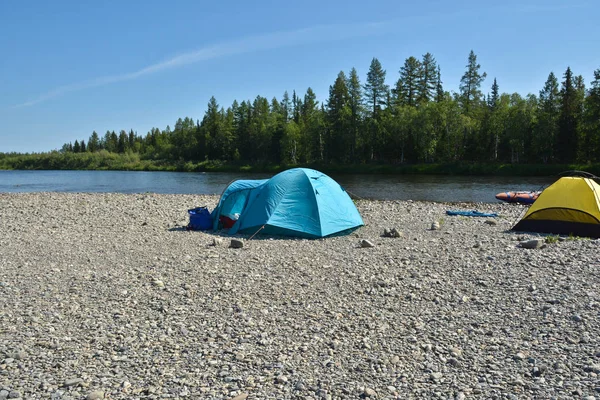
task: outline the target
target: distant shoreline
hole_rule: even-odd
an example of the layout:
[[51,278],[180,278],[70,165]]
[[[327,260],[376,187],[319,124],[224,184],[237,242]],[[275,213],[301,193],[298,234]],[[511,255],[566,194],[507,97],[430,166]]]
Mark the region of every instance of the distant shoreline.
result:
[[189,172],[233,172],[276,173],[293,167],[306,167],[316,169],[326,173],[347,174],[386,174],[409,175],[513,176],[518,177],[553,176],[569,170],[581,170],[600,175],[600,164],[506,164],[458,163],[400,164],[380,164],[376,163],[362,164],[298,164],[292,165],[259,163],[255,164],[215,161],[203,161],[143,160],[136,154],[120,154],[103,152],[78,154],[53,152],[37,154],[0,154],[0,170],[104,170],[127,171],[166,171]]

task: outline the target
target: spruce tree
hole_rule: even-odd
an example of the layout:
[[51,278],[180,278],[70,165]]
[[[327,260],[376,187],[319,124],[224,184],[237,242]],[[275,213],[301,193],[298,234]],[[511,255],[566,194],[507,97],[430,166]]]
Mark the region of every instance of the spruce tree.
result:
[[349,94],[349,104],[351,113],[350,118],[351,142],[351,158],[352,162],[358,162],[358,159],[359,133],[362,122],[363,111],[362,94],[362,87],[356,69],[352,68],[350,72],[347,85]]
[[497,103],[499,99],[499,87],[497,83],[496,79],[495,77],[491,88],[492,92],[491,96],[488,99],[488,106],[493,110],[495,110],[497,106]]
[[364,86],[364,91],[365,103],[370,106],[370,112],[373,118],[377,118],[378,114],[385,105],[387,95],[388,87],[385,83],[386,71],[382,68],[381,64],[377,58],[373,58],[368,72],[366,82]]
[[88,151],[90,152],[94,152],[98,151],[100,146],[100,142],[99,137],[96,131],[93,131],[88,141]]
[[584,113],[582,122],[583,126],[582,129],[585,139],[585,147],[587,150],[587,157],[586,161],[596,162],[600,160],[600,69],[594,70],[594,80],[591,82],[589,91],[585,101]]
[[555,74],[551,72],[548,77],[542,90],[539,92],[537,114],[537,123],[533,132],[532,146],[535,150],[536,155],[536,159],[545,163],[554,160],[556,156],[555,151],[558,132],[558,123],[560,111],[560,99],[559,84]]
[[562,83],[560,94],[561,104],[558,124],[557,153],[559,161],[565,163],[574,162],[578,145],[577,140],[577,116],[578,112],[577,91],[571,69],[568,67],[564,75],[564,79]]
[[396,92],[397,96],[402,96],[398,99],[398,103],[402,105],[415,106],[420,96],[423,95],[421,92],[423,82],[422,75],[422,63],[412,56],[405,60],[404,64],[400,70],[400,77],[396,87],[397,87]]
[[351,131],[350,126],[350,118],[351,114],[350,105],[350,96],[347,85],[347,79],[345,74],[342,70],[338,75],[334,83],[329,89],[329,98],[327,102],[327,121],[330,128],[330,133],[328,143],[328,152],[334,161],[346,161],[350,152]]
[[436,61],[432,54],[428,52],[422,57],[419,79],[418,102],[428,102],[434,99],[436,95],[436,89],[438,78],[438,69]]
[[442,84],[441,75],[441,69],[439,65],[438,65],[436,81],[436,89],[435,100],[438,104],[439,103],[443,101],[445,96]]
[[291,113],[292,113],[292,107],[289,95],[287,91],[284,92],[284,93],[280,104],[282,113],[283,113],[284,119],[286,123],[289,121]]
[[467,114],[470,112],[474,105],[478,104],[481,101],[482,95],[480,88],[487,75],[484,71],[483,75],[479,71],[481,67],[477,62],[477,57],[472,49],[468,58],[467,70],[461,79],[460,87],[460,98],[463,108]]
[[121,130],[119,134],[118,140],[117,151],[120,153],[124,153],[127,151],[128,147],[128,138],[127,133],[123,130]]

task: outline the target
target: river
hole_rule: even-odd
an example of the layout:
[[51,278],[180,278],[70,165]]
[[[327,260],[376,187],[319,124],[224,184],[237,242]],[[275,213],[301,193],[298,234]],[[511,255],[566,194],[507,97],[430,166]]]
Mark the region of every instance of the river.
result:
[[[238,179],[260,179],[269,178],[273,174],[247,173],[216,173],[105,171],[20,171],[0,171],[0,193],[25,192],[99,192],[185,194],[220,194],[231,181]],[[350,193],[361,198],[384,200],[405,200],[447,202],[497,202],[494,194],[510,190],[538,190],[553,182],[553,178],[527,177],[501,177],[422,175],[392,175],[332,174],[331,177],[335,179]]]

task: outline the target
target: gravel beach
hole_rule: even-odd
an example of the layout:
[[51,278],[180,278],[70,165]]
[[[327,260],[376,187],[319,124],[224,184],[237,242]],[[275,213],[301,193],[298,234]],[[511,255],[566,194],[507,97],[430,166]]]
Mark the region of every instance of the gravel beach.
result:
[[[223,234],[185,231],[190,207],[217,205],[217,196],[126,194],[29,193],[0,195],[0,398],[99,399],[184,398],[197,399],[420,399],[424,398],[457,399],[600,398],[600,240],[570,238],[533,242],[533,249],[521,248],[524,242],[545,237],[508,231],[526,207],[506,204],[450,204],[401,201],[356,201],[366,226],[347,236],[316,240],[259,237],[244,241],[244,248],[228,248],[231,238]],[[452,217],[444,214],[449,208],[499,213],[499,218]],[[382,237],[385,228],[395,228],[402,233],[398,238]],[[361,240],[368,240],[374,247],[361,247]]]

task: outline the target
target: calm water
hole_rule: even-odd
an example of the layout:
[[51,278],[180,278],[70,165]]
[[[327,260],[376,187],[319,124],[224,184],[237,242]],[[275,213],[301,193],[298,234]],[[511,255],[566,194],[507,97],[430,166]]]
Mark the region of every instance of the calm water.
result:
[[[0,171],[0,192],[96,192],[142,193],[147,192],[171,194],[220,194],[229,183],[236,179],[261,179],[271,177],[271,174],[213,173],[150,172],[110,171]],[[457,177],[445,176],[370,175],[353,174],[349,175],[330,175],[351,193],[363,198],[386,200],[421,200],[443,202],[497,202],[494,194],[509,190],[537,190],[553,182],[552,178]]]

